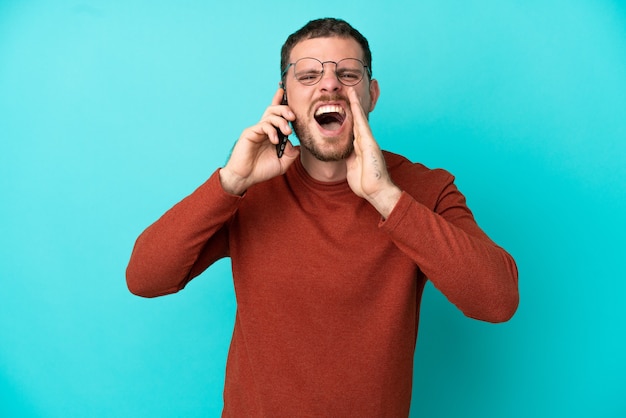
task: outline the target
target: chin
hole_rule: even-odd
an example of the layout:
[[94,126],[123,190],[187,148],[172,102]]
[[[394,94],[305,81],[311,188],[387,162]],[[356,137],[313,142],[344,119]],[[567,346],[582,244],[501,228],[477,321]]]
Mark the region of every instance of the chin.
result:
[[306,150],[318,160],[325,162],[332,162],[345,160],[354,152],[353,138],[351,134],[347,137],[343,135],[336,137],[325,137],[316,132],[317,135],[313,135],[307,127],[298,126],[295,122],[293,127],[297,137],[299,138],[300,146]]
[[320,150],[316,147],[310,148],[306,148],[315,158],[321,161],[326,162],[333,162],[345,160],[347,158],[352,154],[353,150],[353,145],[351,141],[348,146],[341,148],[329,150]]
[[321,138],[313,139],[310,137],[303,139],[299,137],[301,147],[305,149],[318,160],[325,162],[343,161],[352,154],[354,150],[354,147],[352,138],[339,138],[327,139]]

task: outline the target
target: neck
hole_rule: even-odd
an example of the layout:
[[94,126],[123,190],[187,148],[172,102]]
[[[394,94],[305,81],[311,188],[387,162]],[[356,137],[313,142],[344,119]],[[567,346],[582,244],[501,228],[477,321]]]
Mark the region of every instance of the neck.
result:
[[325,162],[327,161],[321,161],[316,158],[305,149],[301,148],[301,161],[304,168],[313,179],[323,182],[338,182],[346,179],[347,175],[346,160]]

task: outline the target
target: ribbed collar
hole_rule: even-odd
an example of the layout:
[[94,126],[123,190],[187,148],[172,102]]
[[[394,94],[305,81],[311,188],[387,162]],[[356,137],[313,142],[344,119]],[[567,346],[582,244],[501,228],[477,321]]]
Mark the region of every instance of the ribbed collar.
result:
[[290,178],[292,175],[296,177],[298,181],[302,182],[308,187],[319,192],[330,193],[341,193],[348,192],[352,194],[352,192],[346,179],[333,182],[325,182],[314,179],[306,170],[303,165],[299,157],[292,165],[287,173]]

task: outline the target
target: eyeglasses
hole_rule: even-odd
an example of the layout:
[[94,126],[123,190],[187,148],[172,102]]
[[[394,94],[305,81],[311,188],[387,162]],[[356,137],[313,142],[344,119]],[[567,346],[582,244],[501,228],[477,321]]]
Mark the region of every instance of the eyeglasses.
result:
[[314,58],[307,57],[299,59],[294,63],[289,63],[281,75],[283,79],[290,67],[294,66],[294,75],[297,81],[305,85],[310,86],[319,82],[323,78],[325,64],[335,64],[335,74],[339,82],[346,86],[353,86],[357,84],[362,80],[366,71],[371,79],[371,70],[360,59],[350,58],[343,59],[337,62],[331,61],[322,62]]

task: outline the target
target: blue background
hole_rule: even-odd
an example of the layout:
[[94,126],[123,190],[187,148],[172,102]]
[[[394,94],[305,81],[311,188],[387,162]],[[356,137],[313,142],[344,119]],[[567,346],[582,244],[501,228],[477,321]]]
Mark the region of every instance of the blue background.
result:
[[124,271],[135,239],[144,228],[203,181],[224,162],[242,129],[257,122],[278,85],[279,50],[286,37],[314,17],[333,16],[347,19],[369,38],[374,55],[373,70],[383,92],[370,123],[381,146],[433,167],[443,167],[454,173],[481,227],[516,257],[520,273],[521,306],[511,322],[494,326],[465,318],[430,284],[425,291],[416,360],[412,417],[626,417],[625,272],[626,8],[622,2],[603,0],[537,1],[463,1],[443,0],[318,3],[266,1],[230,2],[122,0],[116,1],[0,0],[0,417],[190,417],[219,416],[226,355],[234,318],[235,305],[228,260],[221,261],[178,294],[150,300],[132,296],[125,287]]

